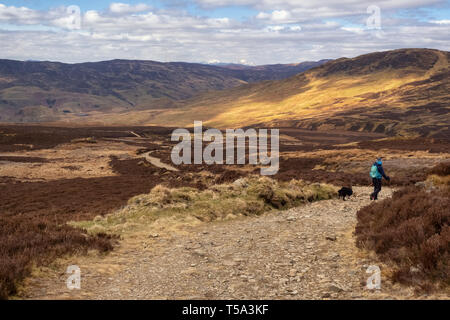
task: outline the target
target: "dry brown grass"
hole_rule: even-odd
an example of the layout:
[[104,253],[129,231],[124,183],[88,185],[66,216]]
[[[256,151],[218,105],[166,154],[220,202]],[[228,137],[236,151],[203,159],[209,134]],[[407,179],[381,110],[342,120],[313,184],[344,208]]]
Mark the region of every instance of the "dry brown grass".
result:
[[265,212],[276,209],[286,209],[309,202],[325,199],[329,199],[337,196],[337,189],[331,185],[315,183],[310,184],[300,180],[292,180],[288,182],[281,182],[265,177],[260,177],[255,175],[239,179],[232,183],[213,185],[205,190],[185,187],[181,188],[170,188],[160,185],[152,189],[150,193],[137,196],[130,199],[126,207],[102,218],[74,223],[73,225],[86,229],[89,233],[108,232],[119,234],[133,233],[143,229],[148,230],[160,220],[178,222],[197,220],[199,222],[205,222],[230,219],[230,217],[259,215]]

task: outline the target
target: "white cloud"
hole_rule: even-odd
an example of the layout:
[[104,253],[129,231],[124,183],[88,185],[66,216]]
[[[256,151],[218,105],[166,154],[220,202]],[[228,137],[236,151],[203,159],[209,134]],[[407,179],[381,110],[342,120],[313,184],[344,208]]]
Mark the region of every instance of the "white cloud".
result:
[[298,25],[272,25],[266,27],[265,30],[269,32],[275,32],[286,31],[297,32],[302,30],[302,27]]
[[450,24],[450,20],[434,20],[430,21],[430,23],[438,24],[442,25],[440,24]]
[[246,60],[247,59],[240,59],[239,62],[239,64],[250,66],[254,66],[255,64]]
[[283,26],[268,26],[266,29],[267,31],[272,32],[276,32],[284,30],[286,28]]
[[312,0],[196,0],[195,2],[204,7],[220,7],[234,5],[244,5],[253,7],[262,10],[272,10],[280,8],[284,8],[285,10],[296,9],[312,9],[320,7],[333,9],[336,13],[341,8],[357,10],[365,9],[371,5],[376,5],[387,10],[399,8],[412,8],[436,4],[445,2],[445,0],[398,0],[394,1],[390,0],[378,0],[374,2],[373,0],[324,0],[320,1]]
[[210,18],[212,19],[207,19],[206,22],[207,22],[209,27],[214,27],[218,28],[222,27],[226,27],[230,26],[231,22],[232,21],[228,18]]
[[359,34],[364,34],[364,29],[355,27],[342,27],[341,29],[345,31],[351,32]]
[[83,22],[87,24],[93,24],[99,22],[100,22],[101,18],[98,12],[94,10],[90,10],[85,13],[83,18]]
[[9,22],[15,24],[37,24],[44,18],[45,14],[39,12],[25,7],[5,6],[7,5],[0,4],[0,22]]
[[[228,17],[211,18],[192,15],[175,9],[136,11],[145,8],[138,5],[117,6],[104,11],[88,11],[82,13],[80,30],[67,30],[66,26],[70,21],[65,7],[54,8],[48,11],[33,10],[28,8],[0,5],[0,42],[2,46],[0,58],[18,59],[53,60],[68,62],[93,61],[115,59],[143,59],[165,61],[223,61],[248,64],[289,63],[326,58],[335,58],[403,47],[426,47],[450,50],[450,24],[443,20],[424,22],[394,18],[383,14],[381,32],[371,32],[365,29],[367,14],[364,7],[368,2],[363,1],[362,12],[356,16],[350,4],[357,1],[342,0],[342,6],[335,10],[339,1],[322,1],[319,5],[311,0],[298,1],[263,0],[258,3],[260,14],[245,21],[238,21]],[[329,18],[338,14],[350,14],[352,24],[344,25],[340,19]],[[426,0],[410,0],[408,5],[421,3]],[[212,7],[220,1],[209,0]]]
[[109,7],[109,11],[112,13],[118,14],[122,14],[137,13],[147,11],[151,9],[151,7],[143,3],[132,5],[124,3],[111,3]]
[[283,10],[274,10],[271,15],[271,19],[274,21],[278,21],[283,22],[291,18],[291,14],[289,11]]
[[261,19],[268,19],[272,16],[268,13],[264,12],[260,12],[256,17],[256,18]]
[[261,20],[267,20],[268,22],[275,23],[287,23],[296,21],[292,19],[292,15],[289,11],[285,10],[275,10],[269,13],[267,12],[260,12],[256,17]]

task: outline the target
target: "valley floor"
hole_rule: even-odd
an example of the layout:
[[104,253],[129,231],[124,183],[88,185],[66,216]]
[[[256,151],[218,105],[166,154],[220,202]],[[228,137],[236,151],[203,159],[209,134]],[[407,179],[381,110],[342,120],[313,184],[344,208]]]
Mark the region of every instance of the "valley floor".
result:
[[[317,202],[285,211],[269,213],[258,217],[249,217],[226,221],[207,223],[169,232],[136,234],[127,236],[116,250],[105,256],[92,255],[60,259],[55,265],[41,270],[25,281],[19,298],[26,299],[429,299],[433,298],[450,299],[446,293],[416,296],[412,288],[390,283],[389,268],[377,261],[376,257],[356,248],[353,233],[358,209],[370,203],[369,197],[371,187],[354,187],[355,195],[348,202],[336,199]],[[73,264],[81,268],[81,290],[70,291],[66,287],[66,267]],[[381,269],[381,290],[368,290],[365,284],[370,275],[365,272],[370,265],[378,265]],[[392,196],[392,189],[385,187],[380,195],[381,199]]]

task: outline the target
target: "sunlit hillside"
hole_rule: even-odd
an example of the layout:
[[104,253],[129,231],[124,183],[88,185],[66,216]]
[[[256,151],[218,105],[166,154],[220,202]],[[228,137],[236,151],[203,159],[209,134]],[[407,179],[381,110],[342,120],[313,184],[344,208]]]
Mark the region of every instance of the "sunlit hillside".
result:
[[192,126],[195,120],[202,120],[208,126],[222,128],[256,125],[294,127],[323,130],[338,129],[384,133],[391,135],[416,135],[439,136],[448,135],[450,90],[449,52],[427,49],[401,49],[391,51],[372,53],[351,59],[341,58],[283,80],[267,81],[244,85],[223,91],[212,91],[186,100],[173,103],[171,108],[156,108],[149,110],[95,110],[88,112],[81,118],[74,114],[68,114],[56,121],[77,124],[114,125],[155,125],[185,127]]
[[396,131],[400,133],[411,128],[432,132],[448,125],[449,105],[449,53],[432,50],[398,50],[390,52],[371,54],[352,59],[341,59],[285,80],[244,86],[236,89],[204,96],[181,109],[168,111],[149,119],[149,124],[191,125],[194,120],[204,120],[208,125],[222,127],[232,127],[256,124],[297,126],[322,129],[339,127],[344,129],[386,132]]
[[405,49],[365,55],[352,59],[339,59],[285,80],[277,81],[267,81],[220,92],[212,92],[189,101],[181,108],[148,112],[132,113],[102,117],[103,121],[118,124],[124,121],[134,123],[181,126],[191,126],[194,120],[204,120],[208,126],[223,127],[237,127],[257,124],[272,125],[295,126],[316,129],[334,128],[404,134],[418,133],[433,134],[447,129],[449,121],[449,53],[436,50],[418,49]]

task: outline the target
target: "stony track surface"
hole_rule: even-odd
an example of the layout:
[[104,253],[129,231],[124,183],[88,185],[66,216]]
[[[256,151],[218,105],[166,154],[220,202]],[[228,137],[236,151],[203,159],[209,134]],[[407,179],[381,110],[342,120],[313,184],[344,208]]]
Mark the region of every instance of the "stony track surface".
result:
[[[337,199],[313,203],[286,211],[228,221],[210,223],[190,228],[187,232],[168,235],[151,234],[123,240],[119,248],[105,257],[74,257],[70,262],[80,266],[82,274],[82,290],[69,291],[64,283],[67,277],[63,264],[29,280],[21,298],[42,299],[264,299],[366,299],[449,298],[444,296],[415,296],[412,289],[391,283],[388,278],[388,268],[378,263],[375,257],[363,252],[355,247],[353,233],[358,209],[370,203],[369,196],[371,189],[367,187],[355,187],[355,197],[345,202]],[[381,269],[381,290],[367,290],[366,281],[369,276],[366,272],[369,265],[379,265]],[[392,190],[384,187],[380,198],[391,196]]]

